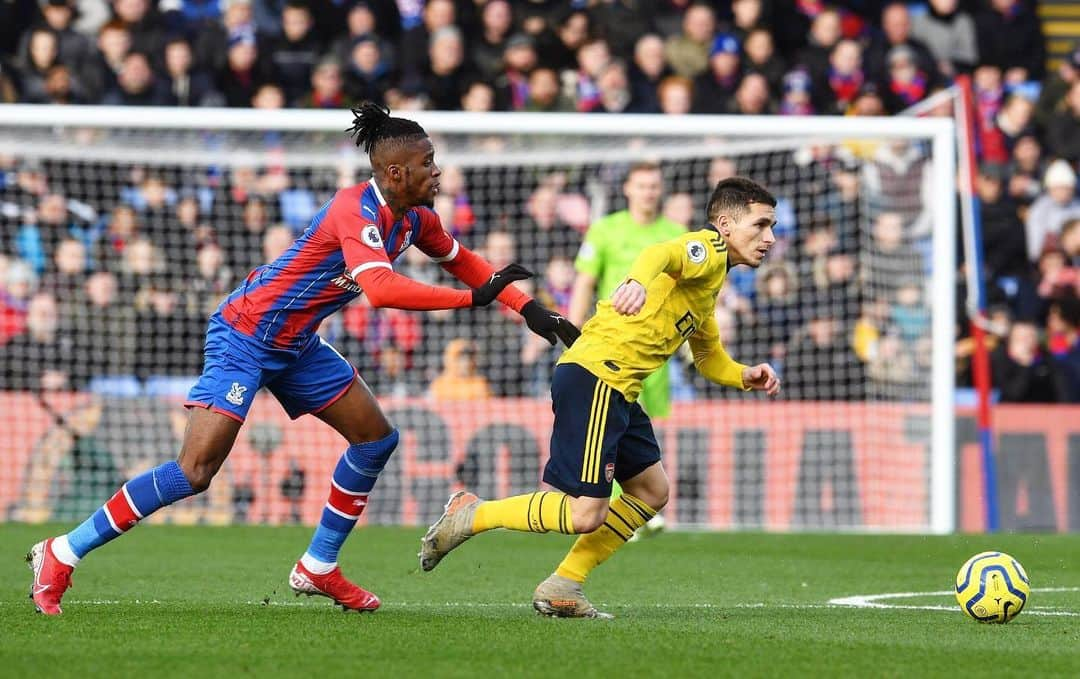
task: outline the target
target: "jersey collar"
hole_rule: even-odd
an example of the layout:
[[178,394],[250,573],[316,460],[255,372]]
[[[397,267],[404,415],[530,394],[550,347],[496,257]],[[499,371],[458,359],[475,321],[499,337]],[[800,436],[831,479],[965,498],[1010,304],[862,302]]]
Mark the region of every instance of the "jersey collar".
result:
[[386,202],[376,182],[374,176],[372,176],[369,181],[369,184],[372,188],[376,196],[379,206],[386,206]]

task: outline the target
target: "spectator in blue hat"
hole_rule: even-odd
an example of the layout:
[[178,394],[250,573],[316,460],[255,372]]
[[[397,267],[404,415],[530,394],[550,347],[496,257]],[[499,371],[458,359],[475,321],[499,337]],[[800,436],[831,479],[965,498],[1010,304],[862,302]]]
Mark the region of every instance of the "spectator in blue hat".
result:
[[813,115],[815,111],[812,95],[812,81],[805,69],[800,68],[787,72],[782,79],[782,97],[779,107],[779,115]]
[[694,80],[694,101],[691,112],[697,113],[718,114],[728,112],[730,103],[739,84],[741,73],[740,45],[734,35],[725,33],[717,35],[713,42],[709,57],[709,69]]

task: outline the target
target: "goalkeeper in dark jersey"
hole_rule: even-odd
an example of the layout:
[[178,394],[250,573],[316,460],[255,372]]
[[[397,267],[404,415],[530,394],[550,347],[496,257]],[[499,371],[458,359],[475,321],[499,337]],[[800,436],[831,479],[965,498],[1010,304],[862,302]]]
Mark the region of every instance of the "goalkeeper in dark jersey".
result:
[[[445,555],[473,535],[496,528],[581,535],[555,572],[536,588],[533,605],[542,614],[566,617],[606,617],[586,599],[581,586],[590,572],[609,557],[667,503],[669,485],[650,420],[637,403],[642,380],[657,369],[686,341],[690,343],[696,368],[709,380],[734,388],[763,391],[774,397],[781,385],[772,367],[764,363],[751,367],[734,361],[721,345],[714,313],[717,297],[730,267],[740,264],[759,267],[774,241],[775,199],[765,188],[743,177],[721,180],[708,201],[708,226],[645,249],[635,261],[625,281],[608,300],[602,300],[572,347],[562,355],[551,382],[554,420],[550,454],[543,480],[559,491],[542,491],[486,502],[463,490],[451,496],[442,515],[422,539],[420,558],[422,570],[431,571]],[[612,481],[622,484],[623,495],[610,500]]]

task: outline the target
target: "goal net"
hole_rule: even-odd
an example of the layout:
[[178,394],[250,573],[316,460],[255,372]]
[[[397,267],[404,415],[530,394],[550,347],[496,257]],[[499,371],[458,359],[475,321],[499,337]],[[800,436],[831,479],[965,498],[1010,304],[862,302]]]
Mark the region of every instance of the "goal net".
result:
[[[576,258],[591,222],[626,206],[622,185],[632,164],[658,162],[665,180],[659,208],[664,217],[694,230],[705,224],[705,203],[716,181],[738,173],[762,183],[778,197],[777,243],[760,269],[732,268],[715,311],[728,352],[743,363],[771,362],[783,375],[784,393],[776,400],[707,384],[680,353],[669,369],[670,414],[653,421],[673,490],[665,513],[671,523],[715,529],[945,531],[953,529],[952,355],[954,258],[953,124],[947,120],[536,115],[415,114],[432,136],[444,176],[434,208],[451,234],[498,266],[517,260],[538,274],[521,286],[553,308],[568,309]],[[181,403],[199,373],[206,318],[243,277],[287,248],[333,191],[368,178],[370,167],[345,134],[348,112],[32,108],[0,106],[0,277],[3,356],[0,374],[0,517],[12,521],[75,521],[102,503],[123,480],[176,455],[187,418]],[[549,379],[559,351],[528,333],[517,315],[502,308],[426,313],[372,308],[361,298],[322,324],[320,334],[355,365],[403,436],[361,522],[424,524],[437,517],[448,493],[463,486],[489,498],[536,488],[547,454],[551,422]],[[154,516],[153,521],[185,523],[315,523],[343,441],[314,416],[291,422],[271,394],[260,392],[228,462],[207,492]],[[394,263],[397,271],[420,281],[460,286],[413,247]]]

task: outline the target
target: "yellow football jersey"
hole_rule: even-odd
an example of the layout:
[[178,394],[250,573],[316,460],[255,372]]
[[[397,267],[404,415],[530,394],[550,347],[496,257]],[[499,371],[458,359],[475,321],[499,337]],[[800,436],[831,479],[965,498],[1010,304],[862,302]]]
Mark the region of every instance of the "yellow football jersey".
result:
[[627,278],[641,283],[646,289],[646,303],[638,315],[626,316],[617,313],[608,299],[598,301],[596,314],[582,327],[582,334],[557,362],[579,364],[631,401],[635,401],[641,390],[641,381],[668,360],[685,341],[690,341],[697,367],[707,378],[724,385],[742,388],[742,365],[732,360],[721,346],[714,313],[716,301],[728,270],[727,247],[719,233],[711,229],[688,233],[645,249],[636,260]]

